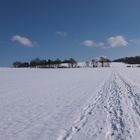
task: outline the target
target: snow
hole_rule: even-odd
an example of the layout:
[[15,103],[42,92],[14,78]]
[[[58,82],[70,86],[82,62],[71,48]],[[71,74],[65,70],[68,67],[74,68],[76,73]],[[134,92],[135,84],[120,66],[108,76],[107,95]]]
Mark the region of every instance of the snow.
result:
[[64,69],[35,69],[23,68],[19,69],[9,68],[0,68],[0,140],[94,140],[139,140],[140,134],[140,68],[127,68],[126,65],[118,63],[113,63],[110,68],[86,68]]

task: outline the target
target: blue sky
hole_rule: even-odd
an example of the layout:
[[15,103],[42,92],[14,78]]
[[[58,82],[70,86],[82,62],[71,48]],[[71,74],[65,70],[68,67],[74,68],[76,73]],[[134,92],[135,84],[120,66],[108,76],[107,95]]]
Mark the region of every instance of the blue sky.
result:
[[32,59],[37,57],[47,59],[49,58],[54,59],[58,58],[63,59],[73,57],[77,60],[80,61],[86,60],[100,56],[106,56],[113,59],[125,56],[131,56],[140,55],[140,0],[26,0],[22,1],[16,0],[0,0],[0,66],[10,66],[13,62],[17,60],[22,61],[29,61]]

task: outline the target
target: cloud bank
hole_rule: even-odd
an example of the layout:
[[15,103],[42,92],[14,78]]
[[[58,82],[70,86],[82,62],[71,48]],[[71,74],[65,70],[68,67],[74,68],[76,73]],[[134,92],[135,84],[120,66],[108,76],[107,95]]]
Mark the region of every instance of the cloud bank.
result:
[[89,39],[82,41],[82,43],[81,44],[86,47],[90,47],[105,48],[110,48],[123,47],[127,47],[129,45],[130,41],[127,41],[125,37],[121,35],[116,35],[118,36],[112,36],[107,39],[105,40],[107,41],[101,42],[97,42],[93,40],[87,40]]
[[81,44],[84,46],[88,47],[92,47],[95,46],[96,43],[92,40],[84,40]]

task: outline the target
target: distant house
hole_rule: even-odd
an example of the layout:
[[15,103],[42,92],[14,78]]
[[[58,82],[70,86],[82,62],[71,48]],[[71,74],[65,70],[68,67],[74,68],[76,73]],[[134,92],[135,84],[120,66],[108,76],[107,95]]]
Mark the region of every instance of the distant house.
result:
[[59,67],[60,68],[69,68],[70,67],[69,63],[61,63]]
[[98,62],[98,66],[96,67],[110,67],[110,62],[103,62],[105,63]]
[[83,68],[87,67],[86,62],[78,62],[77,65],[78,68]]

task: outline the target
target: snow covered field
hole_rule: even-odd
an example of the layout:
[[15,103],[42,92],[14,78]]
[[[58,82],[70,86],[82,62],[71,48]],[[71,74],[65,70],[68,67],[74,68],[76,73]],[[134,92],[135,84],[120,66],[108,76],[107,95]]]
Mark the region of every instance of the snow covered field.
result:
[[113,65],[109,68],[92,68],[70,69],[23,69],[1,68],[0,71],[0,140],[72,140],[140,140],[140,68],[128,68],[118,65]]

